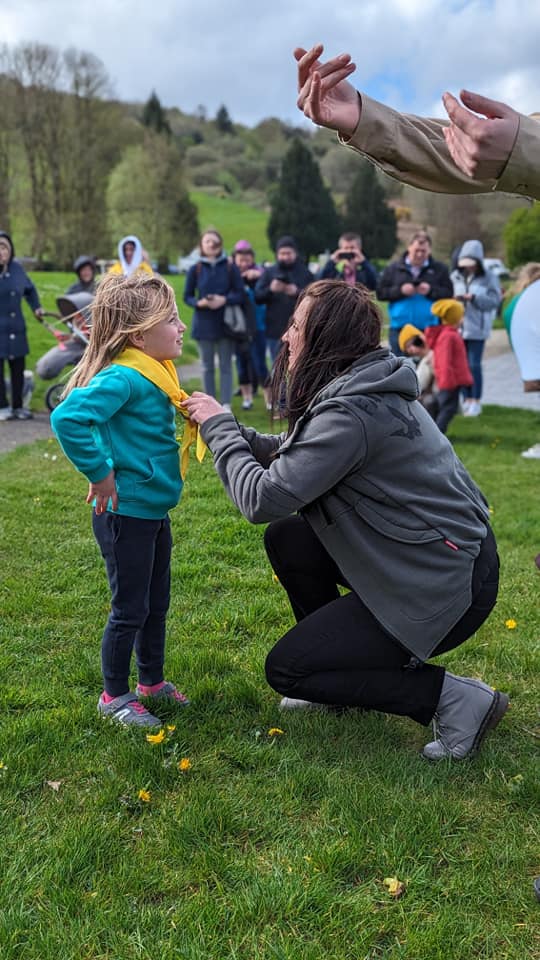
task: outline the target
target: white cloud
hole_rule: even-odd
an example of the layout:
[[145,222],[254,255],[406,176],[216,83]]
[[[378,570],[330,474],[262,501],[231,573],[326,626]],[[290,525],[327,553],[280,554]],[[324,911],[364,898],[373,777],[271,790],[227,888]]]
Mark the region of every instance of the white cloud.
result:
[[418,5],[406,0],[342,0],[332,8],[326,0],[313,0],[308,4],[279,0],[266,5],[210,0],[198,5],[186,0],[118,0],[113,4],[100,0],[74,6],[70,0],[20,0],[2,10],[3,37],[7,42],[38,41],[64,47],[72,45],[95,53],[104,63],[119,98],[144,101],[154,87],[164,103],[191,112],[202,102],[211,116],[223,102],[235,120],[251,124],[271,114],[298,123],[301,117],[296,108],[296,75],[292,47],[324,41],[329,55],[349,51],[357,64],[357,86],[403,110],[423,112],[442,114],[440,95],[446,88],[456,92],[463,86],[509,102],[524,112],[540,109],[540,7],[535,0],[522,0],[518,9],[506,0],[430,0]]

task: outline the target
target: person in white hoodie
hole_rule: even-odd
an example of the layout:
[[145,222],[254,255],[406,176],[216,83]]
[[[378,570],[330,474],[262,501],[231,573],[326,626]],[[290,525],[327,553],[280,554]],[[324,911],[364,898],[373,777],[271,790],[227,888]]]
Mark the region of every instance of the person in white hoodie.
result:
[[484,266],[484,252],[482,243],[478,240],[469,240],[464,243],[459,252],[456,268],[451,275],[454,291],[454,298],[463,303],[465,310],[463,325],[463,333],[469,366],[473,379],[473,385],[464,389],[464,416],[478,416],[481,412],[481,400],[483,383],[482,368],[482,359],[485,343],[489,337],[501,298],[499,281],[495,274]]
[[122,274],[126,277],[136,273],[147,273],[153,276],[153,271],[145,256],[145,252],[139,239],[133,235],[128,235],[120,240],[118,247],[118,261],[115,262],[108,272],[115,274]]

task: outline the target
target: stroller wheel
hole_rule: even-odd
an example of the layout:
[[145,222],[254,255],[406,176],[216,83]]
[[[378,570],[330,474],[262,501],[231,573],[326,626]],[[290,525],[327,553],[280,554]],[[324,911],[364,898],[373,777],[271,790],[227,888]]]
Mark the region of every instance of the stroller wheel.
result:
[[65,383],[60,382],[52,385],[47,391],[45,397],[45,402],[49,410],[52,411],[57,407],[60,402],[62,393],[65,387]]

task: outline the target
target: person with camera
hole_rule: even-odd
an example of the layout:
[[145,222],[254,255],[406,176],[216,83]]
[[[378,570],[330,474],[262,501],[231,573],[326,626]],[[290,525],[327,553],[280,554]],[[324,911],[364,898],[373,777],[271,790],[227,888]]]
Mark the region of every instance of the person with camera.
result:
[[406,324],[411,324],[422,331],[428,326],[438,322],[430,310],[433,302],[453,296],[453,287],[447,267],[441,262],[434,260],[431,254],[431,237],[424,231],[417,231],[412,237],[404,254],[385,268],[376,287],[379,300],[388,301],[390,322],[389,337],[390,348],[396,356],[404,356],[399,345],[399,336],[402,329]]
[[313,276],[299,256],[296,241],[292,236],[283,236],[276,242],[276,262],[266,269],[255,286],[255,299],[258,304],[266,304],[266,341],[273,364],[281,346],[281,337],[287,328],[299,292],[313,281]]
[[337,250],[333,252],[325,264],[317,274],[317,279],[342,279],[351,285],[361,283],[370,290],[375,291],[377,283],[377,272],[362,250],[362,240],[359,234],[351,232],[345,232],[339,237]]

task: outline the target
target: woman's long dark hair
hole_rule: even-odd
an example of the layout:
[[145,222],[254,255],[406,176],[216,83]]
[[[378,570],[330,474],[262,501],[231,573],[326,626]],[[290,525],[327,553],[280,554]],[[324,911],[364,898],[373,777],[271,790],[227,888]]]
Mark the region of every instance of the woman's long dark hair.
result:
[[279,409],[285,396],[288,419],[288,435],[292,432],[296,423],[319,391],[351,366],[356,360],[379,346],[382,322],[381,315],[368,290],[361,285],[350,286],[342,280],[321,280],[309,285],[299,295],[296,306],[307,298],[311,303],[304,331],[304,344],[292,371],[288,376],[288,347],[284,345],[277,358],[272,378],[272,396],[274,408]]

